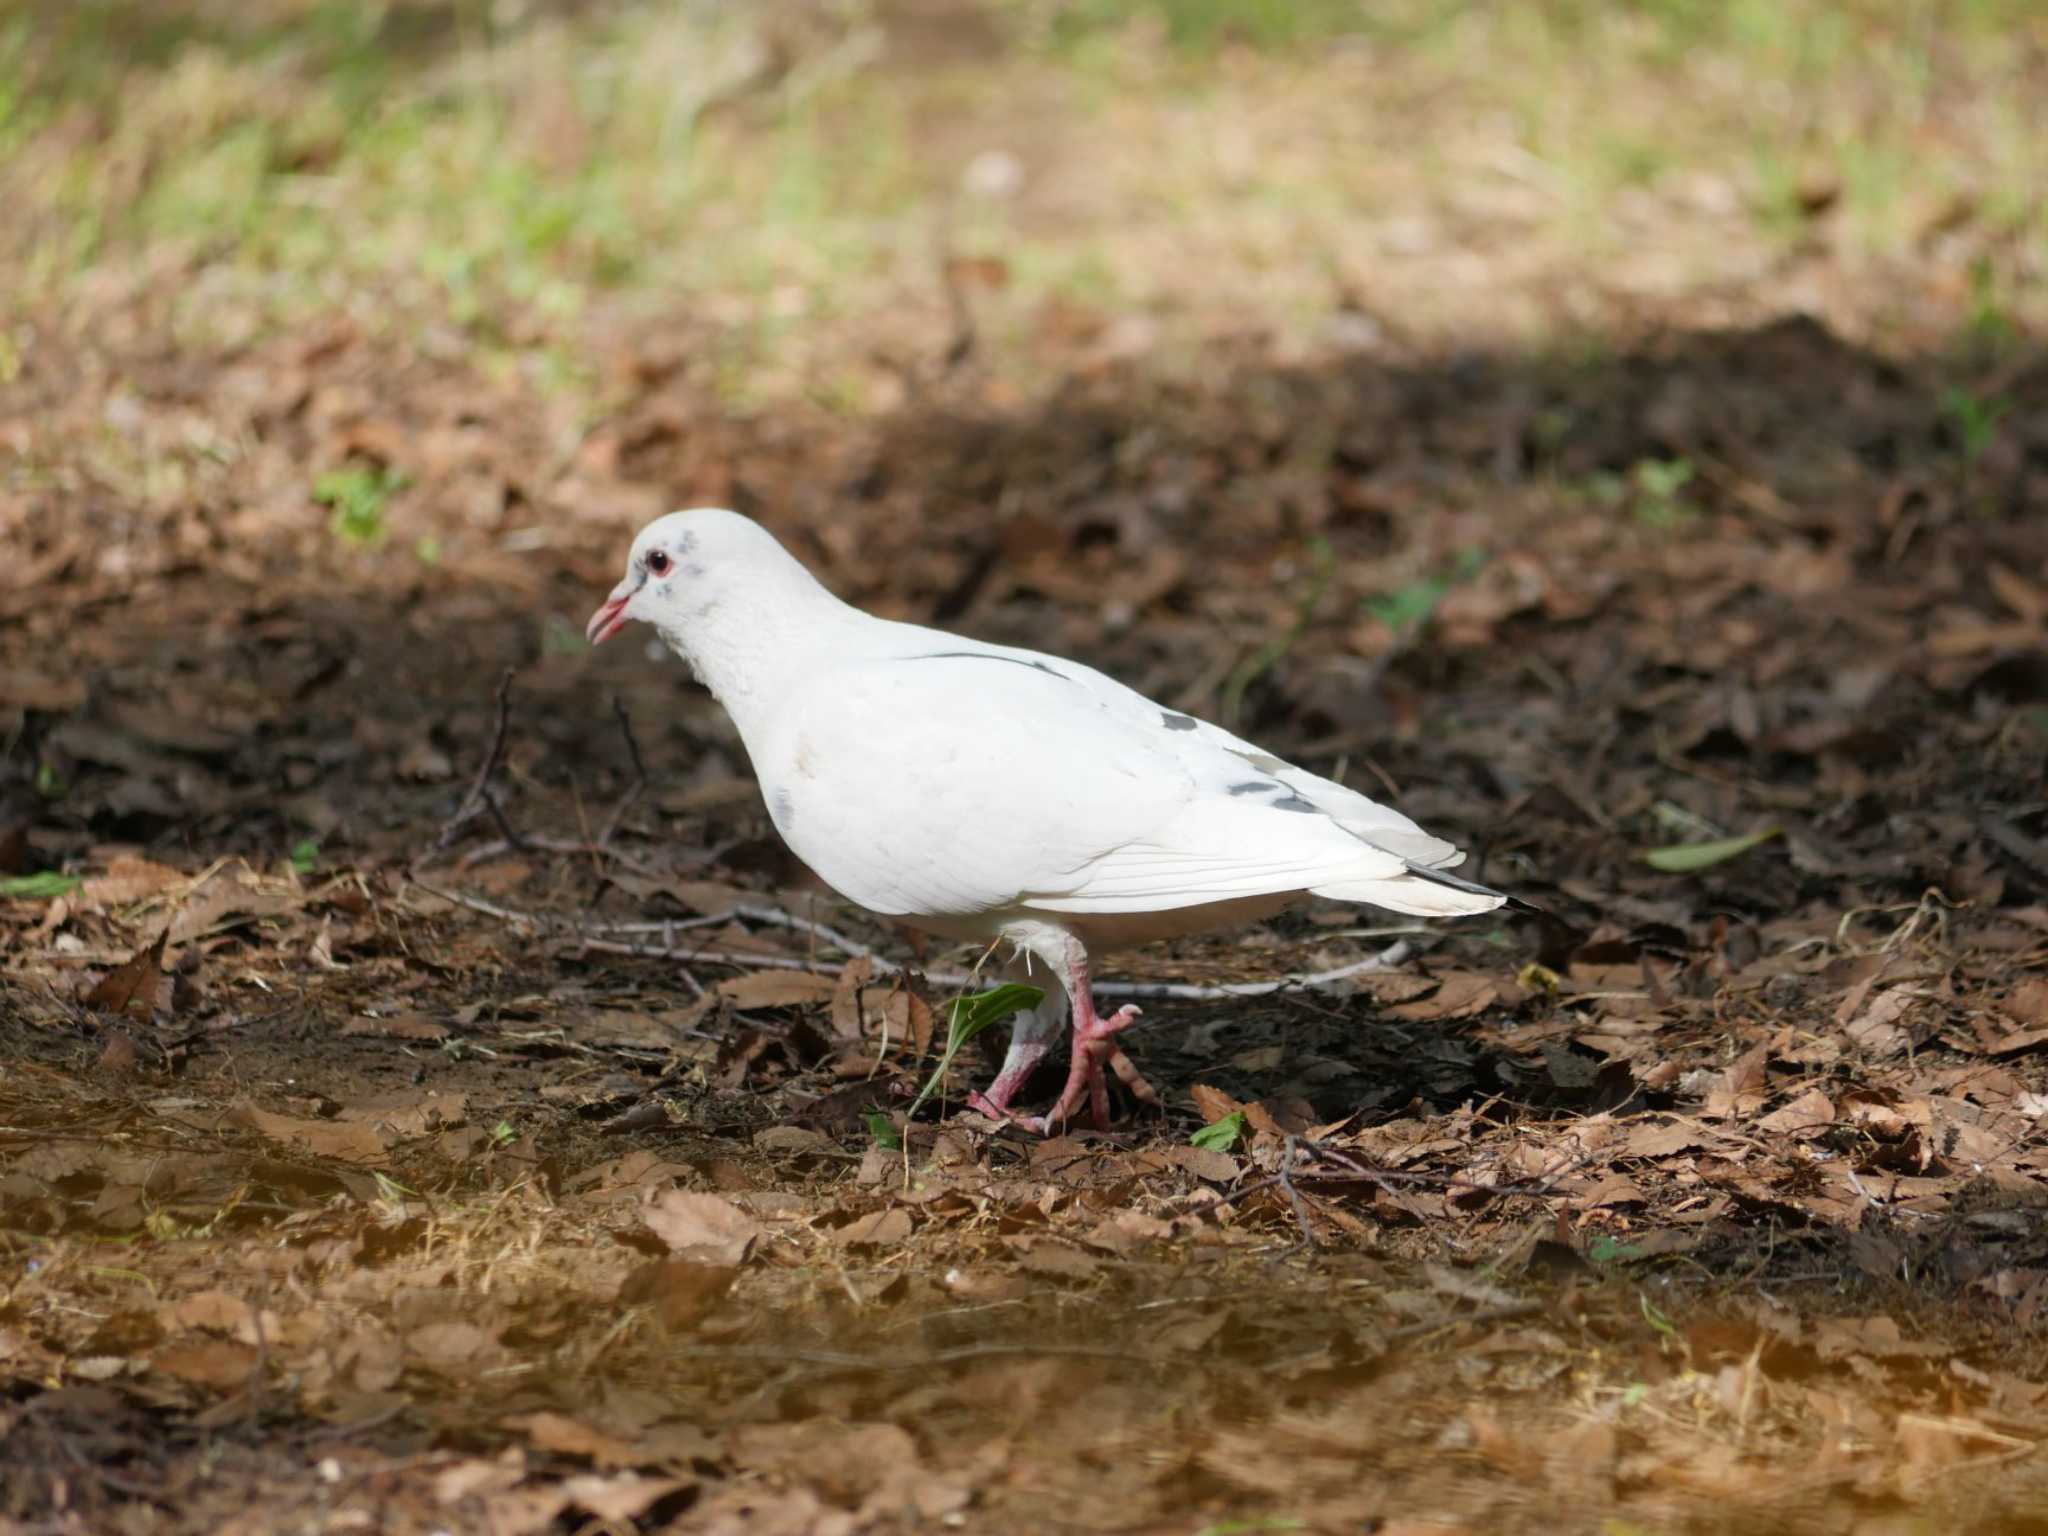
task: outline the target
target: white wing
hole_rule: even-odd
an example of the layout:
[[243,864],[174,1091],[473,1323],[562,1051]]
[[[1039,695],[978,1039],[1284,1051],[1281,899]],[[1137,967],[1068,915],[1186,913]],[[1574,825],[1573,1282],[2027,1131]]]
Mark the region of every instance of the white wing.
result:
[[1497,894],[1433,882],[1415,871],[1455,864],[1463,855],[1395,811],[1272,756],[1216,727],[1159,706],[1093,669],[1028,651],[982,646],[931,631],[889,626],[903,654],[829,668],[782,705],[754,764],[779,831],[801,857],[843,894],[875,911],[898,915],[967,915],[1004,909],[1076,914],[1154,911],[1301,890],[1430,914],[1487,910],[1501,903]]
[[1171,820],[1193,795],[1194,784],[1171,753],[1161,752],[1061,672],[987,653],[963,652],[954,638],[938,636],[951,650],[828,667],[783,704],[754,757],[772,818],[786,841],[826,882],[869,909],[895,915],[966,915],[1015,907],[1027,893],[1072,891],[1101,856]]

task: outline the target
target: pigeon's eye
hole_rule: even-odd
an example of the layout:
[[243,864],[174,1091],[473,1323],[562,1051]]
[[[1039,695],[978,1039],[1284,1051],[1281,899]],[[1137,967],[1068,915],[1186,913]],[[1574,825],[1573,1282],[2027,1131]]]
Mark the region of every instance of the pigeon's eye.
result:
[[669,556],[664,550],[656,549],[649,552],[646,558],[646,565],[649,573],[656,577],[666,576],[671,568],[671,561]]

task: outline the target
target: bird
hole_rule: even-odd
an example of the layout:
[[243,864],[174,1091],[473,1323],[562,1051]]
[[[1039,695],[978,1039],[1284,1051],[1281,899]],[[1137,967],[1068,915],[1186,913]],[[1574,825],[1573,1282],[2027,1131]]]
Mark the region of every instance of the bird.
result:
[[[943,938],[1007,944],[1018,975],[1045,967],[1058,984],[1012,1018],[1009,1048],[993,1081],[969,1106],[1050,1134],[1085,1112],[1095,1127],[1109,1125],[1108,1065],[1145,1101],[1156,1101],[1116,1040],[1141,1012],[1129,1004],[1105,1017],[1092,1001],[1091,955],[1258,920],[1312,895],[1434,918],[1490,912],[1518,899],[1450,873],[1465,855],[1403,814],[1070,659],[873,616],[835,596],[761,524],[728,509],[696,508],[656,517],[633,540],[625,573],[586,625],[593,647],[634,621],[650,624],[727,711],[743,742],[776,833],[826,884],[858,907]],[[1043,1117],[1020,1114],[1014,1101],[1071,1019],[1069,1070],[1059,1097]]]

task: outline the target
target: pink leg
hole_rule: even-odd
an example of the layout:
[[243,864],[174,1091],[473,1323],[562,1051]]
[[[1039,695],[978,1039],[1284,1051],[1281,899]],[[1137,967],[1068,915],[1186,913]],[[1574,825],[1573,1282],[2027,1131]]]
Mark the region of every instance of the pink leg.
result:
[[985,1093],[970,1093],[968,1106],[994,1118],[1003,1119],[1010,1116],[1010,1103],[1048,1052],[1049,1046],[1043,1041],[1014,1040],[1000,1070]]
[[1092,1126],[1105,1130],[1109,1122],[1109,1104],[1104,1068],[1108,1064],[1143,1102],[1157,1103],[1156,1095],[1114,1041],[1117,1034],[1141,1015],[1136,1005],[1126,1005],[1108,1019],[1101,1018],[1094,1009],[1085,958],[1076,944],[1069,960],[1068,986],[1073,1008],[1071,1058],[1068,1078],[1059,1100],[1038,1125],[1047,1134],[1070,1120],[1086,1097]]
[[[968,1106],[994,1118],[1018,1118],[1009,1106],[1043,1060],[1065,1026],[1068,1009],[1064,998],[1056,989],[1043,998],[1036,1008],[1019,1012],[1011,1021],[1009,1045],[1000,1069],[986,1092],[969,1095]],[[1029,971],[1013,965],[1012,973],[1028,979]]]

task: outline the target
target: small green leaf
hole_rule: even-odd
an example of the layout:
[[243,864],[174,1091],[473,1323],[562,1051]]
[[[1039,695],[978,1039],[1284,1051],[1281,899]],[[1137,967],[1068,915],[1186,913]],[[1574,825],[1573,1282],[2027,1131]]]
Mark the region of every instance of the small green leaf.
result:
[[504,1146],[517,1140],[518,1134],[515,1128],[507,1121],[501,1120],[488,1132],[493,1145]]
[[294,870],[301,875],[309,875],[316,869],[321,845],[315,839],[302,839],[295,844],[289,853],[289,861]]
[[1198,1129],[1189,1138],[1191,1145],[1201,1149],[1228,1152],[1235,1148],[1244,1135],[1246,1127],[1246,1114],[1240,1109]]
[[417,1198],[417,1191],[380,1171],[371,1170],[371,1176],[376,1185],[380,1197],[389,1203],[401,1204],[408,1198]]
[[874,1143],[882,1148],[893,1150],[902,1146],[901,1137],[887,1115],[877,1110],[864,1111],[863,1117]]
[[1604,1234],[1593,1237],[1587,1248],[1587,1257],[1592,1262],[1601,1264],[1641,1257],[1645,1251],[1641,1245],[1624,1243]]
[[1639,1296],[1643,1316],[1653,1329],[1666,1336],[1677,1337],[1678,1330],[1673,1321],[1651,1302],[1647,1296]]
[[1042,989],[1018,983],[1005,983],[987,991],[954,999],[948,1007],[947,1040],[938,1064],[913,1101],[904,1118],[912,1119],[951,1065],[962,1047],[989,1026],[1018,1012],[1035,1008],[1045,995]]
[[1035,1008],[1045,995],[1042,989],[1018,983],[1005,983],[987,991],[953,1000],[949,1006],[948,1018],[949,1048],[956,1042],[963,1045],[991,1025],[1009,1017],[1017,1012]]
[[408,482],[403,474],[385,467],[369,468],[358,465],[325,473],[315,479],[312,489],[312,500],[332,508],[330,531],[342,541],[365,548],[381,544],[386,536],[385,509],[390,496]]
[[1691,873],[1706,869],[1736,857],[1779,835],[1781,829],[1774,826],[1753,833],[1705,842],[1669,846],[1642,850],[1640,856],[1651,867],[1670,873]]
[[0,878],[0,897],[23,899],[51,899],[65,894],[83,884],[81,877],[49,871],[29,875]]

